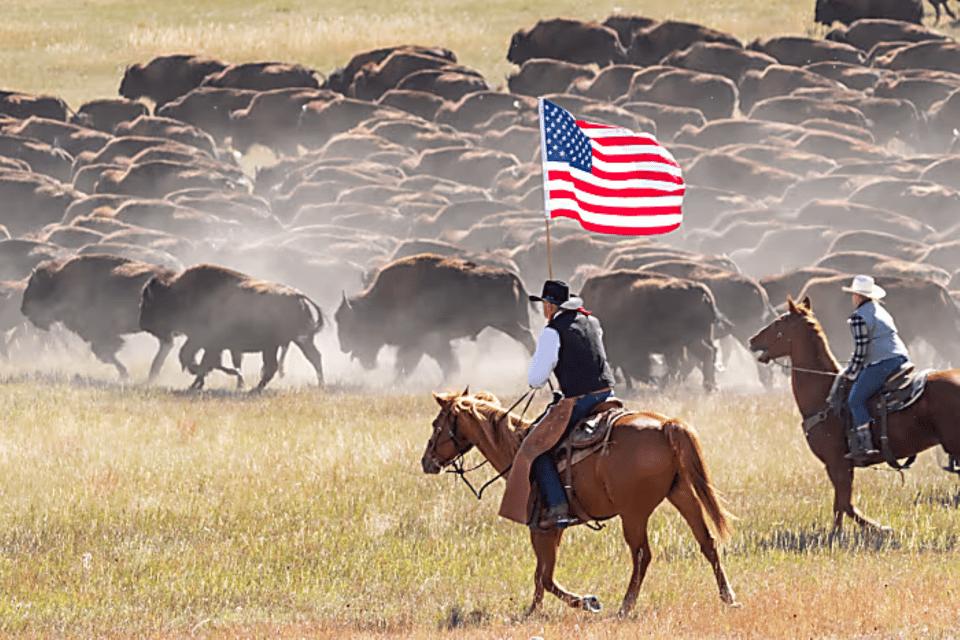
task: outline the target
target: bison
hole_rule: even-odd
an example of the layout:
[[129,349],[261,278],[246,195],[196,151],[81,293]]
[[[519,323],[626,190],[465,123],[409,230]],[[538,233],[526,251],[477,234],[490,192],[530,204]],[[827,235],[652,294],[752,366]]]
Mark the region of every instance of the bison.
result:
[[228,67],[227,63],[213,58],[188,54],[158,56],[146,64],[138,63],[127,66],[118,93],[125,98],[132,100],[142,97],[151,98],[158,107],[177,98],[198,87],[208,74],[217,73]]
[[[115,367],[123,379],[128,376],[127,368],[115,357],[123,345],[122,335],[140,332],[139,315],[140,291],[146,281],[154,277],[169,277],[175,273],[169,269],[113,255],[91,254],[65,259],[48,260],[37,265],[28,281],[20,311],[38,328],[47,330],[58,321],[90,344],[91,348],[98,359]],[[150,366],[149,379],[154,379],[172,346],[172,336],[157,336],[161,344]]]
[[124,122],[131,121],[139,117],[149,115],[149,108],[141,102],[124,98],[115,99],[97,99],[88,101],[82,104],[71,118],[70,122],[85,127],[89,127],[104,133],[112,134],[116,126]]
[[316,71],[301,65],[269,61],[234,64],[212,73],[203,78],[199,86],[206,87],[242,89],[265,91],[288,88],[320,89],[320,83],[316,77]]
[[663,58],[674,52],[683,50],[697,42],[718,42],[742,48],[742,44],[736,37],[696,23],[666,20],[634,32],[627,50],[627,62],[643,66],[659,64]]
[[372,284],[363,291],[348,298],[345,293],[335,316],[341,350],[358,359],[364,368],[374,369],[380,349],[385,345],[398,347],[396,373],[398,378],[411,374],[425,353],[438,363],[446,378],[458,370],[450,342],[459,338],[475,338],[486,326],[499,330],[520,342],[532,355],[535,345],[529,328],[528,295],[518,275],[504,269],[482,266],[456,258],[430,254],[420,254],[397,260],[381,269]]
[[[196,376],[190,390],[202,389],[206,374],[215,368],[240,375],[220,366],[221,353],[226,350],[233,354],[235,368],[243,352],[261,352],[263,359],[261,379],[251,393],[260,393],[279,369],[278,351],[291,342],[295,343],[316,371],[319,383],[323,384],[321,355],[313,342],[315,334],[323,327],[324,317],[319,307],[305,295],[289,287],[251,277],[224,267],[202,264],[178,273],[159,274],[149,279],[143,287],[140,303],[139,327],[163,340],[171,341],[175,335],[182,334],[187,338],[178,355],[183,368]],[[205,352],[198,366],[194,358],[201,349]]]
[[922,0],[817,0],[815,7],[815,22],[829,26],[834,22],[838,21],[848,26],[857,20],[869,18],[883,18],[903,21],[915,24],[922,24],[923,11]]
[[593,275],[585,280],[581,293],[585,305],[600,317],[604,326],[604,339],[611,366],[621,371],[628,385],[634,380],[652,382],[651,355],[662,354],[675,373],[686,351],[700,359],[704,386],[708,391],[716,389],[716,349],[713,332],[715,324],[722,321],[711,290],[704,284],[690,280],[628,270],[614,270]]
[[627,51],[621,43],[616,30],[594,23],[587,23],[565,18],[556,18],[549,20],[541,20],[530,29],[517,31],[512,37],[507,56],[507,61],[520,65],[532,58],[551,58],[579,64],[597,63],[600,67],[626,62]]

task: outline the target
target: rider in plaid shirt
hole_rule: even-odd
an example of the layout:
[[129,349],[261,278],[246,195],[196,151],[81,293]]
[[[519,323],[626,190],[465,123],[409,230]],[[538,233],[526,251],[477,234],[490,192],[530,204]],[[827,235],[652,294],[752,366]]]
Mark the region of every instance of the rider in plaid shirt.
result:
[[846,457],[861,461],[880,452],[873,447],[870,429],[871,419],[867,406],[868,399],[881,389],[890,375],[908,361],[909,356],[891,315],[878,301],[887,293],[874,283],[874,278],[858,274],[849,288],[843,286],[843,290],[851,293],[854,310],[849,319],[854,341],[854,351],[847,368],[837,377],[836,388],[843,377],[853,380],[848,399],[856,430],[858,450],[849,452]]

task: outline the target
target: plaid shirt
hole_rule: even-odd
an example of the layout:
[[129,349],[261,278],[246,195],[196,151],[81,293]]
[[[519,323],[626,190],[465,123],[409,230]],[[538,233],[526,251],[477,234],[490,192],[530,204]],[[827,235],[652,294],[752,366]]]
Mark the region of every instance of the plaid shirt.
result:
[[844,373],[848,378],[855,378],[864,367],[866,363],[866,358],[868,346],[870,342],[870,337],[868,327],[864,319],[857,315],[853,315],[850,319],[851,330],[854,338],[854,351],[850,361]]

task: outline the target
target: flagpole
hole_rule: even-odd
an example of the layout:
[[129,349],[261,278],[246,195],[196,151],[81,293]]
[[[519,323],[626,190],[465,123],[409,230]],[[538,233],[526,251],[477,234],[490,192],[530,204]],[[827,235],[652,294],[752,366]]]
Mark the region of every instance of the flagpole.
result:
[[546,249],[548,265],[548,279],[553,280],[550,235],[550,229],[549,196],[547,189],[547,162],[545,128],[543,112],[544,107],[542,96],[538,100],[538,112],[540,128],[541,150],[542,169],[544,204],[544,213],[546,233]]
[[550,221],[549,217],[545,218],[546,236],[546,244],[548,267],[548,279],[553,280],[552,269],[551,247],[550,238]]

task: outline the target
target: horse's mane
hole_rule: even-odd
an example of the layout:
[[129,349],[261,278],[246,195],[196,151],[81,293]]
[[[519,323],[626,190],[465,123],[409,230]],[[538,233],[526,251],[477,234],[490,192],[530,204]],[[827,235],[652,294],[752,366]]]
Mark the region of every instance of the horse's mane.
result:
[[495,424],[500,423],[506,419],[509,430],[522,439],[529,429],[530,425],[527,421],[503,408],[496,397],[486,392],[479,392],[475,394],[459,396],[455,402],[455,410],[460,411],[466,411],[480,422],[489,421]]
[[826,334],[820,322],[811,309],[808,307],[798,305],[798,310],[800,310],[802,318],[810,327],[814,335],[814,339],[818,340],[823,345],[826,354],[837,369],[839,371],[839,365],[831,350]]

